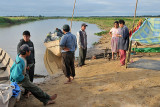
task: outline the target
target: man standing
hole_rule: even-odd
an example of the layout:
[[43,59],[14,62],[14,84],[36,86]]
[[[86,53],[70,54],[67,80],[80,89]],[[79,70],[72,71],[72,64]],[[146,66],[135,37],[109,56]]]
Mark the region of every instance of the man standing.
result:
[[124,66],[125,65],[126,53],[127,49],[128,51],[129,43],[129,31],[127,27],[126,28],[124,20],[119,20],[119,25],[121,29],[120,32],[120,34],[116,36],[120,37],[119,38],[118,44],[118,48],[120,53],[120,58],[121,66]]
[[77,39],[79,50],[79,65],[80,67],[84,65],[85,65],[85,60],[87,52],[87,35],[85,31],[85,30],[88,25],[87,26],[84,22],[81,26],[81,30],[78,32],[77,33]]
[[28,56],[26,57],[27,63],[27,73],[29,76],[31,82],[33,82],[34,74],[35,62],[35,58],[34,45],[32,41],[30,39],[30,32],[28,31],[24,31],[23,34],[23,40],[22,38],[18,44],[17,49],[17,53],[18,55],[20,51],[20,47],[24,44],[26,44],[32,49],[31,52],[30,56]]
[[76,36],[70,33],[70,29],[69,24],[68,26],[67,24],[63,26],[63,32],[64,34],[62,38],[61,39],[60,44],[62,55],[62,69],[64,73],[68,80],[67,80],[66,84],[71,83],[71,79],[74,79],[75,75],[75,70],[74,61],[75,57],[74,59],[74,53],[77,47],[77,45]]

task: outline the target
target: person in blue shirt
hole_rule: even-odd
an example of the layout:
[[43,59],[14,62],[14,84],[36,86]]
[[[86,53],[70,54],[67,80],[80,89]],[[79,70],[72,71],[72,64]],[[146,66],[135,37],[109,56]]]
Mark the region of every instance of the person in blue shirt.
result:
[[74,59],[75,59],[74,55],[75,51],[77,48],[77,41],[76,36],[71,33],[70,30],[70,26],[66,24],[66,25],[63,26],[63,32],[64,34],[61,39],[60,44],[62,56],[62,69],[64,73],[68,80],[66,81],[68,82],[64,82],[67,84],[72,82],[70,81],[73,80],[75,76],[75,72]]
[[26,72],[27,65],[26,58],[28,56],[30,56],[31,52],[30,50],[32,49],[26,44],[24,44],[20,47],[19,52],[19,54],[17,56],[15,61],[12,66],[10,70],[10,80],[11,82],[15,82],[23,85],[21,86],[26,90],[30,91],[33,95],[45,105],[56,103],[52,100],[55,100],[57,96],[57,94],[53,95],[54,96],[49,96],[48,94],[44,92],[38,87],[31,82],[27,73]]

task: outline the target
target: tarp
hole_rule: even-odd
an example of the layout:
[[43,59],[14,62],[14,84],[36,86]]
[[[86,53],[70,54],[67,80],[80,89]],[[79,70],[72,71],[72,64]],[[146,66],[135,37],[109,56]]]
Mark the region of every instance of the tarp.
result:
[[132,48],[132,51],[137,52],[142,52],[149,53],[152,52],[150,53],[154,52],[152,53],[159,52],[160,52],[160,47],[156,47],[154,48]]
[[160,18],[149,18],[147,19],[146,19],[139,29],[134,33],[133,34],[131,38],[132,41],[136,41],[144,44],[160,44]]
[[16,98],[18,97],[20,92],[21,92],[21,90],[17,83],[15,82],[13,82],[10,84],[16,88],[12,90],[13,94],[12,96]]
[[136,68],[147,69],[160,71],[160,61],[147,59],[139,59],[139,60],[127,65],[127,68]]

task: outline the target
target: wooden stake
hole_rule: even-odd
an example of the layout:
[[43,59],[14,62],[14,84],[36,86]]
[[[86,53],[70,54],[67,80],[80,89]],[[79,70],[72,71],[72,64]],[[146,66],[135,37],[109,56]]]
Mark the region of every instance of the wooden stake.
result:
[[[129,50],[128,52],[127,63],[130,62],[130,56],[132,44],[132,41],[130,41]],[[137,8],[138,2],[138,0],[136,0],[136,4],[134,17],[133,24],[132,35],[133,33],[133,32],[135,21]],[[126,67],[127,69],[127,65],[126,63]]]
[[[75,8],[76,0],[75,0],[73,10],[71,22],[71,27],[72,29],[72,24],[74,12]],[[70,30],[71,32],[71,29]]]

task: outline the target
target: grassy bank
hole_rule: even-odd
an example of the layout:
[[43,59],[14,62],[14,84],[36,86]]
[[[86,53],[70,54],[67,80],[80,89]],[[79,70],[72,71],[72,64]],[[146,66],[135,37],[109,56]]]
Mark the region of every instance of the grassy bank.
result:
[[[97,24],[100,28],[104,30],[104,31],[97,33],[95,34],[99,36],[100,36],[109,32],[110,28],[113,27],[113,22],[120,19],[124,19],[129,29],[131,29],[133,24],[133,18],[131,17],[76,17],[75,16],[74,21],[82,21],[87,22],[93,24]],[[46,19],[53,19],[66,18],[68,17],[0,17],[0,26],[5,26],[18,24],[25,23],[33,21],[41,20]],[[141,18],[136,18],[136,22],[135,20],[136,24]],[[146,18],[142,18],[143,20]],[[71,19],[69,18],[68,18],[69,20]]]
[[12,25],[25,23],[33,21],[42,20],[46,19],[50,19],[61,18],[59,17],[0,17],[0,27],[8,26]]
[[[76,17],[75,16],[74,21],[82,21],[87,22],[89,23],[98,25],[100,28],[104,30],[104,31],[98,33],[94,33],[99,36],[106,34],[107,33],[108,33],[113,26],[113,24],[114,22],[119,20],[121,19],[125,20],[126,24],[129,29],[132,29],[133,23],[133,17]],[[136,24],[139,20],[140,19],[146,20],[145,19],[144,17],[139,17],[137,18],[136,18],[135,22]]]
[[0,17],[0,26],[6,26],[18,24],[25,23],[32,21],[40,20],[43,18],[37,17]]

